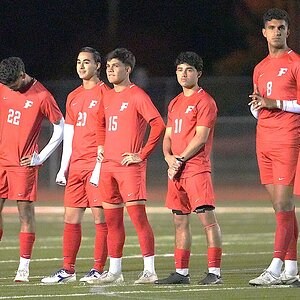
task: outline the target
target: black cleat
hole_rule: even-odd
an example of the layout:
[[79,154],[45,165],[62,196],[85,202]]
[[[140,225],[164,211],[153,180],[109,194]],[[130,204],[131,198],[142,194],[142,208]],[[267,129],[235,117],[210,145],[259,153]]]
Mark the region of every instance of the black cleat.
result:
[[164,279],[160,279],[155,281],[154,284],[190,284],[190,278],[189,274],[185,276],[180,274],[176,272],[169,274],[169,277],[168,277]]
[[222,284],[223,282],[221,278],[222,277],[212,273],[207,273],[206,277],[198,282],[199,285],[209,285],[218,284]]

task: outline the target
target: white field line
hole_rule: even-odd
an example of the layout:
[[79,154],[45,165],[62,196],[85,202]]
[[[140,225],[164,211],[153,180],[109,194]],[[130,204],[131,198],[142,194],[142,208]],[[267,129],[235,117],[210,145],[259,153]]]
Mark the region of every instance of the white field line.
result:
[[[255,255],[268,255],[272,254],[272,251],[268,252],[252,252],[232,253],[234,252],[226,253],[222,253],[222,256],[234,256]],[[31,259],[31,262],[41,262],[58,261],[62,261],[62,257],[56,257],[52,258],[45,258]],[[164,258],[173,257],[175,253],[167,253],[165,254],[155,254],[156,259],[158,257]],[[140,255],[135,255],[123,256],[123,259],[133,259],[142,258],[142,255],[138,254]],[[2,260],[1,259],[0,264],[10,263],[16,263],[20,261],[18,260]],[[191,256],[196,257],[208,256],[207,255],[206,253],[200,253],[198,254],[191,254]],[[89,257],[77,257],[76,260],[90,260],[93,258]]]
[[[106,290],[105,286],[95,286],[90,288],[90,293],[85,293],[63,294],[57,294],[59,295],[51,294],[28,295],[18,296],[0,296],[0,300],[9,299],[19,299],[40,298],[49,297],[54,298],[67,297],[90,296],[97,295],[110,296],[114,296],[118,297],[122,295],[126,295],[143,294],[151,295],[160,294],[158,295],[165,294],[176,293],[179,291],[180,293],[185,292],[189,293],[209,292],[213,291],[238,290],[246,290],[253,291],[254,287],[230,287],[226,288],[222,287],[214,288],[215,287],[203,288],[193,288],[193,285],[189,285],[188,289],[181,289],[179,290],[171,288],[167,290],[158,289],[157,291],[151,290],[153,291],[145,291],[137,290],[123,291],[111,292]],[[290,288],[290,286],[286,285],[285,286],[281,285],[282,286],[263,287],[259,287],[259,289],[264,289],[285,288]]]
[[[272,213],[275,211],[270,207],[217,207],[216,209],[216,213],[224,214],[227,213]],[[64,212],[64,207],[60,206],[36,206],[34,211],[38,214],[63,214]],[[170,214],[171,212],[168,208],[164,207],[147,207],[147,213],[152,214]],[[16,207],[9,206],[3,208],[3,213],[6,214],[14,214],[18,212]],[[86,213],[87,213],[91,214],[91,210],[87,208]]]

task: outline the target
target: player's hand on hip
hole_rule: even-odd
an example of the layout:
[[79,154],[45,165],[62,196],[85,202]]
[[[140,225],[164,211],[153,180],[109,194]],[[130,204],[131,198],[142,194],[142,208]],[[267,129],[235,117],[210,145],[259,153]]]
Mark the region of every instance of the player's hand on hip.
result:
[[142,160],[139,155],[138,153],[124,153],[122,154],[123,160],[121,162],[122,165],[130,166],[129,165],[138,163],[142,162]]
[[33,155],[27,155],[29,156],[25,156],[20,159],[20,165],[23,166],[33,166],[32,163],[32,159]]

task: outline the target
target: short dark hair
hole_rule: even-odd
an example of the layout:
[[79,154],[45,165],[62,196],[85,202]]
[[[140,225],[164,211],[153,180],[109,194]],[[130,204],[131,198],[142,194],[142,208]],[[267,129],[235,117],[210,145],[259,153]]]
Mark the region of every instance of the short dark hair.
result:
[[25,67],[24,63],[21,58],[17,57],[8,57],[10,58],[3,59],[0,63],[0,82],[5,85],[11,84],[16,82],[20,76],[23,71],[25,74]]
[[196,67],[194,68],[198,71],[202,71],[203,69],[203,59],[197,54],[194,52],[188,51],[186,52],[181,52],[176,59],[175,64],[176,68],[179,64],[183,64],[185,63],[191,66]]
[[[86,46],[86,47],[81,48],[78,53],[78,54],[82,52],[87,52],[92,54],[93,56],[93,58],[96,63],[100,63],[101,66],[101,56],[99,52],[95,49],[91,47]],[[97,71],[97,76],[100,77],[101,69],[100,71],[100,67]]]
[[263,26],[265,27],[266,22],[270,21],[273,19],[279,20],[283,20],[287,23],[288,27],[290,24],[290,20],[289,15],[285,10],[277,8],[270,8],[263,16]]
[[118,48],[114,50],[107,54],[106,60],[109,61],[115,58],[119,60],[127,66],[130,66],[131,68],[131,72],[134,69],[136,61],[135,57],[132,52],[128,50],[125,48]]

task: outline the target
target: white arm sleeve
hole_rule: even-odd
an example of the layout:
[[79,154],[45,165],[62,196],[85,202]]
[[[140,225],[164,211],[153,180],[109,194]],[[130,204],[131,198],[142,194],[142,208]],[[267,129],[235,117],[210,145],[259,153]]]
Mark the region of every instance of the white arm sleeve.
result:
[[69,124],[65,124],[64,127],[64,133],[63,150],[60,169],[57,175],[56,179],[56,183],[60,185],[66,185],[66,174],[68,169],[71,156],[72,152],[72,144],[74,133],[74,126]]
[[253,116],[257,119],[258,119],[259,110],[255,110],[253,109],[253,105],[251,105],[250,108],[250,110]]
[[64,123],[64,118],[60,119],[58,124],[51,123],[53,124],[53,133],[51,138],[48,143],[42,150],[39,154],[35,152],[33,153],[31,161],[31,166],[41,165],[55,150],[59,145],[63,139]]
[[98,187],[99,180],[100,176],[101,162],[97,161],[96,163],[90,179],[89,182],[93,185],[97,187]]
[[[282,103],[282,110],[288,112],[295,113],[299,114],[300,112],[300,106],[297,102],[297,100],[287,101],[289,100],[277,100],[277,101],[281,101]],[[277,108],[278,106],[278,102],[277,103]]]

